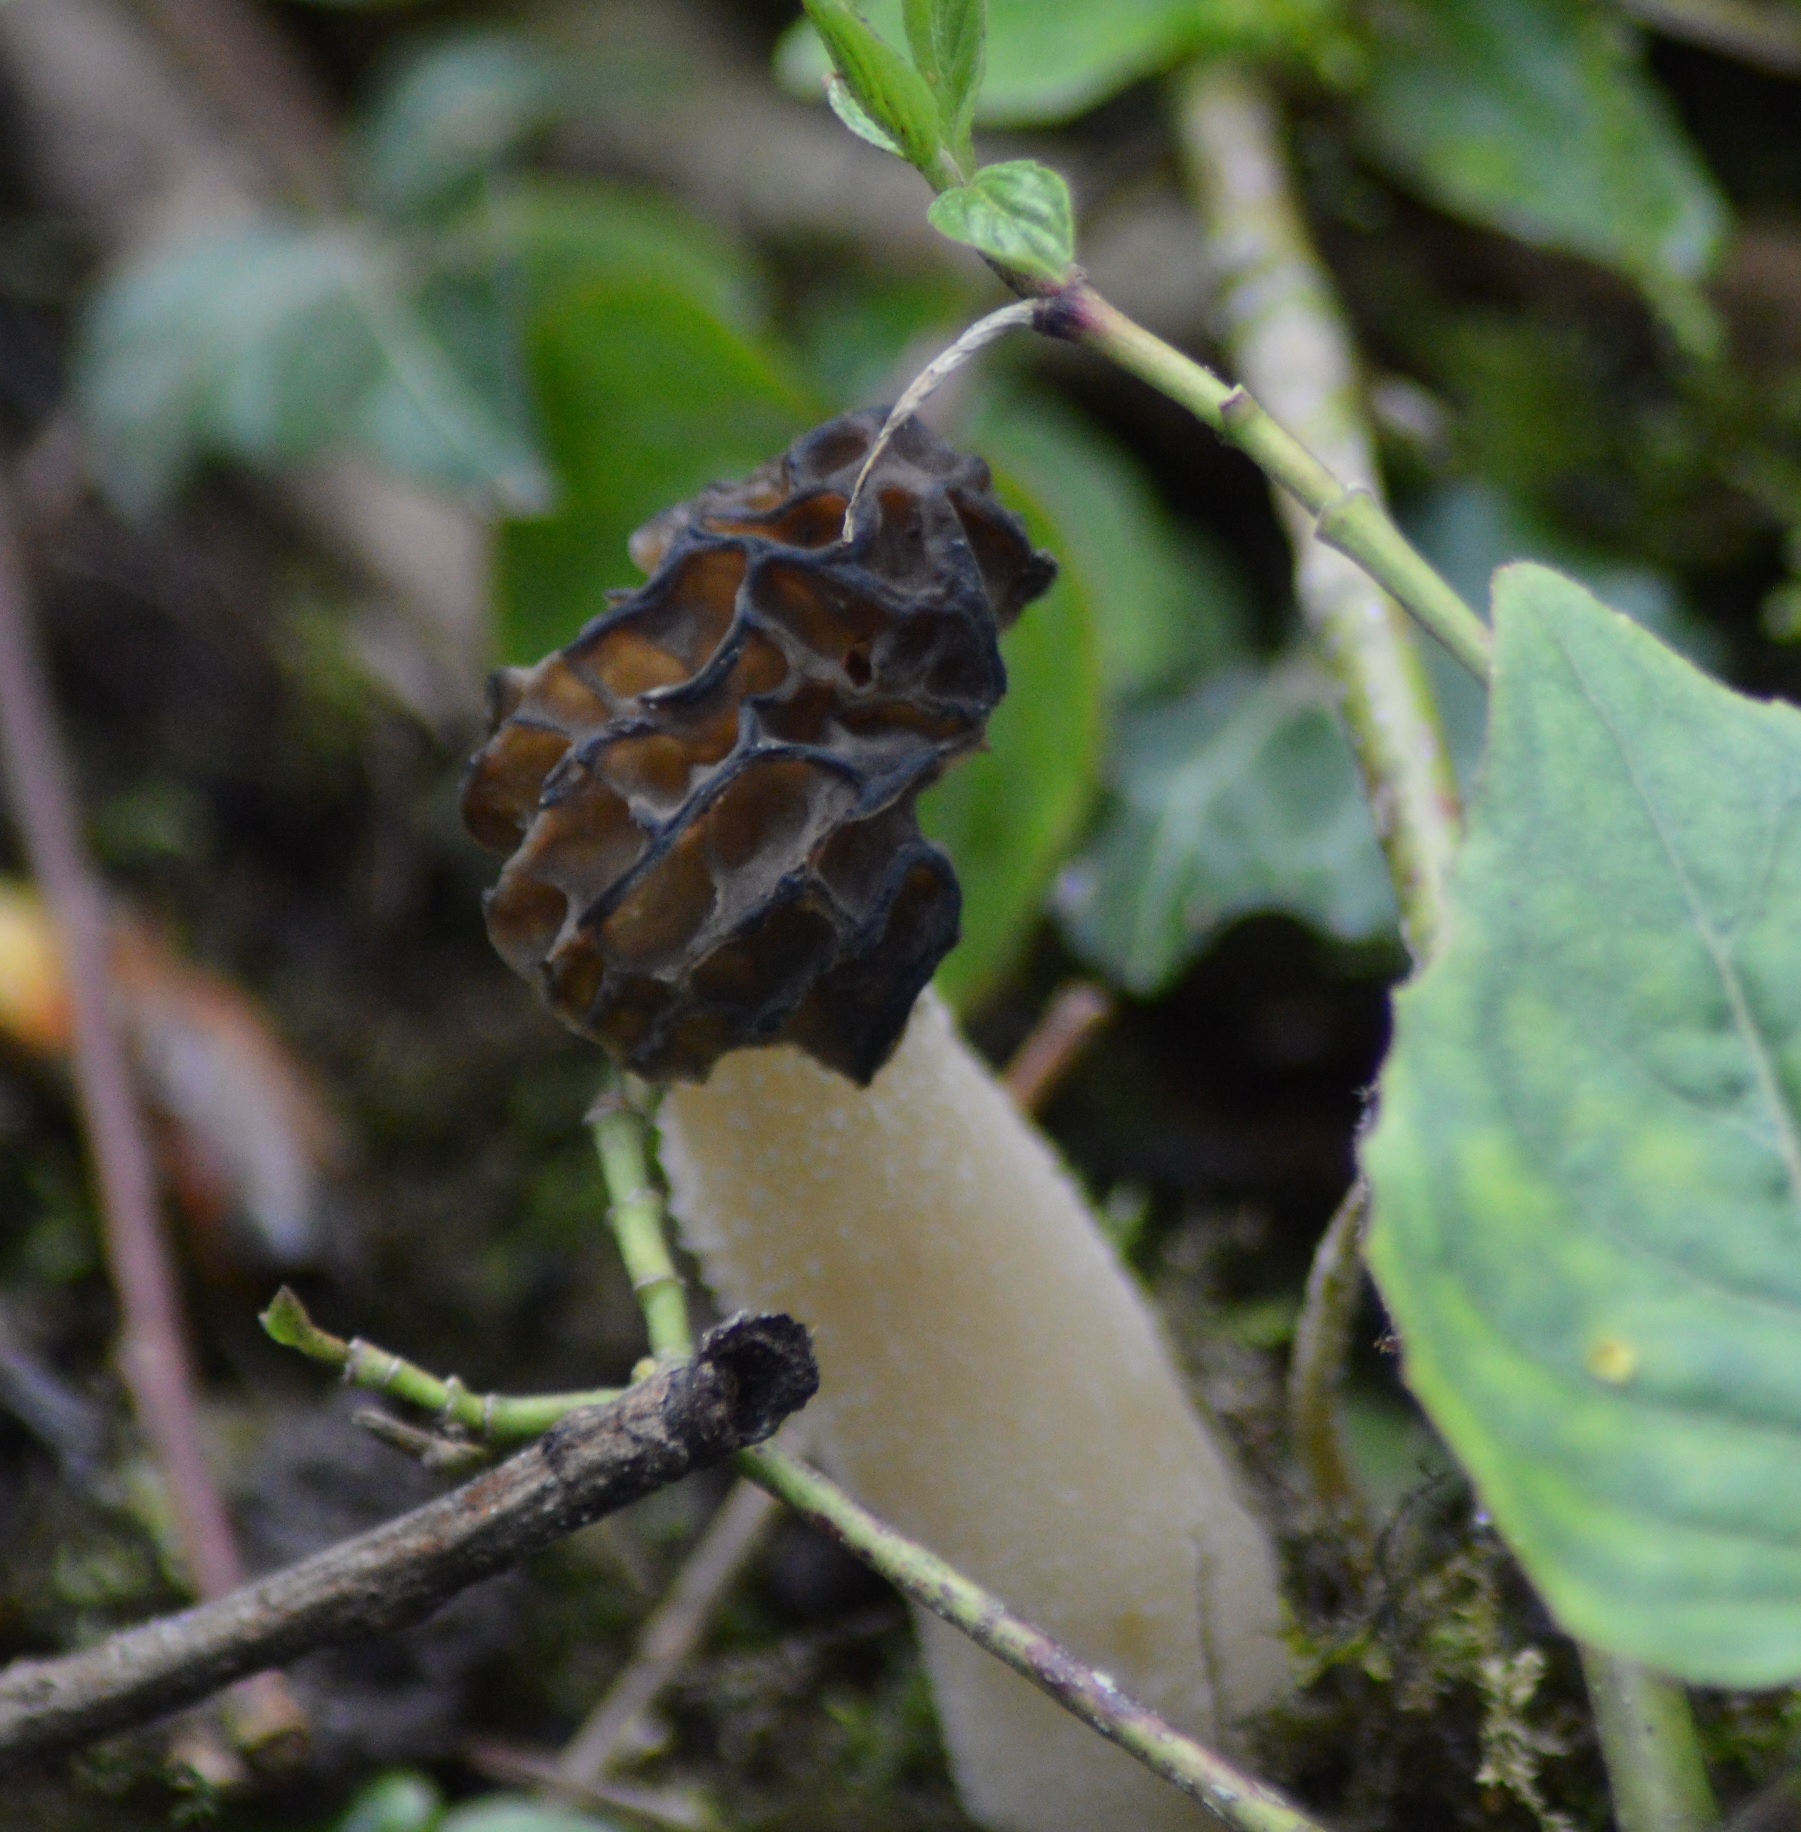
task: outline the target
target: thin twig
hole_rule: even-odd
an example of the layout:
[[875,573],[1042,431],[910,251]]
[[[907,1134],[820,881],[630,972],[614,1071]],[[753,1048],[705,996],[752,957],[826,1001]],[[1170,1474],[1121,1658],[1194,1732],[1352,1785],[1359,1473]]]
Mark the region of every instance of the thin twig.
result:
[[1708,1832],[1720,1822],[1686,1695],[1680,1685],[1630,1661],[1578,1644],[1605,1763],[1619,1832]]
[[1368,1538],[1362,1500],[1345,1447],[1340,1400],[1352,1324],[1360,1302],[1364,1273],[1361,1246],[1368,1201],[1367,1185],[1360,1176],[1343,1199],[1315,1250],[1293,1344],[1287,1395],[1290,1433],[1296,1455],[1319,1509],[1359,1542]]
[[1091,981],[1073,980],[1058,988],[1034,1027],[1009,1060],[999,1079],[1020,1110],[1030,1115],[1040,1112],[1115,1015],[1116,1003],[1107,989]]
[[967,328],[956,340],[913,379],[889,413],[865,457],[846,504],[841,539],[847,543],[853,538],[857,513],[867,479],[901,427],[945,381],[983,349],[1009,331],[1034,326],[1042,312],[1040,301],[1024,300],[993,311]]
[[609,1403],[620,1396],[617,1389],[600,1389],[564,1394],[517,1396],[472,1393],[456,1376],[440,1378],[397,1355],[357,1339],[343,1340],[316,1326],[291,1288],[282,1286],[259,1321],[274,1341],[338,1371],[346,1384],[411,1405],[487,1444],[519,1443],[538,1436],[575,1409]]
[[1792,5],[1762,3],[1758,0],[1617,0],[1621,10],[1655,32],[1706,47],[1781,76],[1801,75],[1801,14]]
[[81,1653],[51,1660],[17,1662],[0,1674],[0,1759],[17,1762],[163,1716],[237,1679],[322,1646],[389,1633],[423,1619],[454,1594],[652,1491],[765,1438],[817,1390],[817,1370],[805,1329],[788,1317],[736,1317],[707,1334],[693,1360],[660,1370],[605,1408],[584,1408],[504,1465],[420,1509],[216,1601],[122,1632]]
[[781,1451],[767,1448],[740,1453],[735,1466],[782,1500],[805,1521],[883,1576],[905,1595],[961,1631],[1076,1716],[1241,1832],[1323,1832],[1317,1823],[1275,1789],[1239,1769],[1128,1697],[1114,1682],[1007,1609],[1001,1600],[888,1526],[821,1475]]
[[[32,631],[32,609],[7,486],[0,480],[0,754],[24,851],[57,926],[66,961],[76,1090],[99,1191],[108,1267],[121,1315],[119,1364],[159,1471],[188,1576],[201,1598],[220,1597],[243,1582],[244,1570],[224,1500],[206,1458],[193,1366],[173,1259],[158,1214],[152,1160],[123,1041],[111,1003],[110,938],[104,895],[84,851],[68,761],[57,729],[47,674]],[[270,1674],[234,1699],[235,1734],[273,1761],[306,1737],[306,1716],[280,1676]]]
[[765,1537],[780,1509],[779,1503],[761,1489],[740,1478],[720,1506],[666,1595],[642,1628],[627,1666],[561,1753],[547,1784],[586,1793],[598,1787],[630,1732],[695,1651],[718,1604]]
[[[1338,688],[1344,718],[1414,956],[1424,961],[1442,924],[1446,876],[1456,843],[1459,814],[1456,788],[1435,707],[1408,624],[1361,566],[1328,546],[1332,519],[1381,511],[1373,438],[1359,396],[1356,353],[1329,273],[1315,251],[1284,157],[1275,105],[1259,83],[1226,65],[1205,64],[1184,77],[1176,98],[1178,138],[1221,274],[1219,314],[1231,359],[1245,384],[1329,471],[1364,493],[1356,502],[1313,503],[1277,498],[1296,554],[1296,593],[1318,652]],[[1457,624],[1472,648],[1486,643],[1486,631]],[[1228,425],[1247,411],[1229,400],[1221,408]]]
[[[1274,1789],[1242,1771],[1126,1696],[1112,1680],[1006,1609],[1002,1601],[873,1515],[829,1480],[778,1447],[739,1452],[735,1467],[920,1605],[956,1627],[1078,1717],[1241,1832],[1323,1832],[1319,1826]],[[668,1262],[662,1205],[651,1190],[643,1162],[643,1118],[628,1107],[613,1105],[596,1125],[619,1121],[601,1158],[611,1200],[612,1226],[627,1266],[651,1268]],[[636,1162],[623,1145],[627,1117],[639,1138]],[[671,1304],[660,1327],[674,1334],[675,1306]]]

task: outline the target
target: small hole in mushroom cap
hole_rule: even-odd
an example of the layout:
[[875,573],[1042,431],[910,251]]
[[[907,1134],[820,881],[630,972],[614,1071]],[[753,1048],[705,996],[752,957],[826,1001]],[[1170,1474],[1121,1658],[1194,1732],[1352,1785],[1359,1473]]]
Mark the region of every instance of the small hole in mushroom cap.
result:
[[856,643],[872,641],[888,619],[883,607],[857,595],[842,581],[809,567],[772,561],[760,568],[753,586],[753,600],[760,615],[812,654],[836,663]]
[[846,678],[852,686],[859,689],[867,687],[873,678],[873,669],[871,659],[871,646],[867,643],[860,643],[849,650],[844,659],[843,667]]

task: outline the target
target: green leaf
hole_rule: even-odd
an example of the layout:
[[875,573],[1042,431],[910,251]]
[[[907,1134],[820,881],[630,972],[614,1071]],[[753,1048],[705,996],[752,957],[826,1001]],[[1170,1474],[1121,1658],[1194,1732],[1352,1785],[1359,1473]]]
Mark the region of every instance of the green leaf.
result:
[[646,278],[667,281],[737,330],[753,335],[764,326],[765,308],[761,278],[739,249],[702,220],[653,194],[633,192],[592,181],[532,176],[497,183],[485,207],[471,218],[470,233],[484,239],[493,259],[508,264],[527,298],[540,305],[574,287],[603,279]]
[[[963,893],[962,940],[939,970],[936,984],[955,1005],[966,1009],[980,1000],[1017,962],[1041,914],[1048,886],[1082,830],[1095,790],[1102,740],[1102,706],[1089,585],[1077,565],[1064,565],[1052,590],[1028,608],[1000,643],[1008,672],[1008,691],[989,724],[987,748],[957,765],[920,803],[922,827],[952,857]],[[1062,555],[1063,539],[1057,524],[1016,482],[997,474],[997,489],[1008,505],[1024,516],[1033,541]]]
[[971,246],[1012,270],[1057,283],[1067,280],[1074,258],[1073,210],[1067,185],[1060,175],[1035,161],[1017,160],[983,167],[969,184],[943,191],[928,210],[929,223],[947,237]]
[[1256,611],[1249,587],[1230,553],[1201,526],[1177,523],[1158,499],[1155,484],[1134,456],[1094,424],[1044,391],[992,389],[976,402],[960,430],[964,442],[988,456],[1054,518],[1058,556],[1078,571],[1090,596],[1102,684],[1110,698],[1142,699],[1179,690],[1241,654]]
[[560,491],[554,515],[506,523],[499,544],[497,583],[502,646],[507,660],[529,662],[569,640],[586,621],[606,608],[606,589],[636,582],[626,542],[641,524],[715,479],[745,474],[822,416],[819,405],[786,376],[772,355],[669,279],[622,277],[569,288],[543,304],[531,329],[530,359],[541,424]]
[[872,120],[859,104],[843,77],[833,70],[825,78],[826,98],[833,113],[855,136],[885,152],[897,157],[906,158],[905,152],[897,142]]
[[356,142],[358,189],[375,209],[399,214],[427,210],[460,193],[555,119],[566,104],[567,85],[562,65],[545,47],[519,34],[502,31],[467,32],[431,46],[407,64],[371,106]]
[[969,136],[983,75],[987,0],[904,0],[903,13],[908,43],[916,65],[937,98],[944,138],[958,160],[973,165]]
[[942,103],[947,134],[953,146],[962,149],[968,137],[984,79],[987,19],[986,0],[933,0],[932,23],[942,82]]
[[905,158],[930,177],[940,164],[941,144],[937,102],[925,79],[844,0],[805,0],[808,17],[828,49],[832,63],[864,114],[901,149]]
[[1728,213],[1724,200],[1668,102],[1646,73],[1622,27],[1584,0],[1420,0],[1395,15],[1375,57],[1360,116],[1371,147],[1394,170],[1447,210],[1529,242],[1591,259],[1631,278],[1686,343],[1704,348],[1714,336],[1712,311],[1699,289],[1722,247]]
[[184,245],[117,274],[93,301],[77,342],[75,388],[109,489],[126,507],[141,513],[169,495],[205,457],[230,457],[265,469],[288,465],[349,445],[427,485],[481,492],[512,507],[542,502],[548,490],[523,392],[507,358],[513,336],[506,299],[490,279],[414,274],[396,246],[350,227],[270,221]]
[[903,0],[902,15],[906,41],[916,69],[935,93],[941,90],[942,79],[932,15],[935,9],[935,0]]
[[1253,911],[1284,910],[1343,940],[1360,941],[1389,935],[1397,922],[1392,892],[1345,739],[1334,715],[1331,686],[1310,659],[1299,654],[1266,669],[1234,666],[1177,702],[1126,718],[1108,771],[1114,802],[1090,850],[1064,874],[1056,906],[1071,947],[1116,982],[1141,996],[1160,992],[1230,922]]
[[1730,693],[1568,580],[1537,566],[1516,566],[1496,580],[1497,655],[1490,748],[1453,885],[1445,951],[1397,998],[1396,1041],[1380,1085],[1380,1119],[1364,1153],[1376,1200],[1370,1260],[1405,1342],[1407,1377],[1550,1606],[1570,1633],[1692,1681],[1747,1688],[1801,1678],[1801,1004],[1801,712]]
[[[1130,84],[1169,69],[1193,54],[1275,57],[1307,55],[1338,36],[1341,0],[1105,0],[988,0],[984,74],[980,64],[971,76],[969,100],[976,122],[998,127],[1050,124],[1073,119]],[[790,30],[777,49],[778,76],[794,93],[816,97],[828,59],[813,31],[802,22]],[[903,0],[869,0],[866,9],[876,28],[898,42],[903,29]],[[962,36],[941,28],[935,36],[939,66],[950,77],[945,92],[954,89],[955,68],[942,47]]]

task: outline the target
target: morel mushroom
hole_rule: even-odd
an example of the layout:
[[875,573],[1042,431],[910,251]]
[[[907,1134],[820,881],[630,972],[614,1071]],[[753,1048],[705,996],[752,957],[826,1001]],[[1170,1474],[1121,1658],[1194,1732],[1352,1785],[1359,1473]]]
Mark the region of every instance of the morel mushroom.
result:
[[882,416],[862,413],[830,422],[741,484],[716,487],[652,522],[633,539],[633,558],[654,576],[537,668],[496,677],[496,734],[474,761],[464,795],[464,816],[478,840],[512,855],[486,905],[490,934],[505,960],[540,985],[557,1014],[651,1079],[701,1079],[726,1050],[787,1039],[862,1084],[891,1052],[915,999],[957,937],[960,895],[948,858],[919,834],[915,798],[951,760],[975,746],[1006,684],[996,637],[1055,577],[1055,566],[989,493],[989,471],[909,420],[870,474],[851,541],[840,540],[848,498]]
[[[474,764],[465,807],[477,836],[514,853],[488,908],[495,943],[565,1017],[638,1071],[680,1081],[663,1105],[664,1162],[685,1236],[726,1304],[792,1310],[813,1328],[822,1377],[815,1445],[851,1490],[1181,1725],[1216,1736],[1272,1695],[1285,1676],[1273,1550],[1175,1372],[1149,1312],[1043,1138],[1021,1117],[930,992],[908,1013],[956,931],[957,889],[947,861],[918,836],[913,800],[952,758],[974,746],[1004,681],[994,637],[1053,574],[988,492],[987,470],[910,423],[872,469],[851,542],[839,541],[846,501],[881,416],[833,421],[740,486],[712,489],[643,530],[633,552],[654,576],[561,653],[504,687],[498,733]],[[924,1649],[957,1782],[971,1813],[1004,1832],[1170,1832],[1204,1823],[1199,1809],[934,1619],[921,1618]]]

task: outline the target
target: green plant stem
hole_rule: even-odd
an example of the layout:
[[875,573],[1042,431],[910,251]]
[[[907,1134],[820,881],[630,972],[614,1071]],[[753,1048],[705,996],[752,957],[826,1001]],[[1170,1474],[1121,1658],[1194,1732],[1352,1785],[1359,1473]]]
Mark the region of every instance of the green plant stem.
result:
[[[1266,457],[1286,440],[1305,449],[1310,501],[1279,495],[1276,503],[1295,551],[1295,592],[1317,653],[1334,680],[1343,719],[1393,881],[1406,937],[1417,960],[1428,957],[1442,925],[1448,876],[1460,819],[1456,786],[1432,694],[1408,621],[1361,562],[1386,535],[1399,540],[1383,510],[1373,437],[1361,401],[1358,358],[1331,276],[1315,249],[1289,170],[1277,107],[1264,85],[1231,65],[1206,61],[1181,77],[1174,95],[1178,144],[1218,271],[1217,321],[1236,374],[1271,411],[1243,407],[1248,396],[1226,395],[1220,411],[1228,428],[1236,418]],[[1424,588],[1430,603],[1449,593],[1434,577]],[[1320,536],[1358,547],[1358,555],[1333,550]],[[1418,561],[1403,543],[1395,558]]]
[[1009,1612],[999,1599],[881,1521],[821,1475],[785,1453],[766,1446],[738,1453],[737,1467],[818,1530],[841,1545],[912,1599],[967,1635],[1081,1719],[1241,1832],[1323,1832],[1316,1822],[1276,1791],[1176,1730],[1128,1697],[1106,1676],[1081,1662],[1049,1637]]
[[273,1340],[339,1372],[347,1384],[400,1401],[493,1444],[523,1442],[540,1435],[574,1409],[608,1403],[619,1396],[619,1389],[515,1397],[474,1394],[456,1377],[439,1378],[399,1356],[358,1339],[343,1340],[315,1325],[297,1296],[284,1285],[260,1318]]
[[[764,1445],[735,1457],[738,1471],[851,1552],[912,1600],[936,1614],[1034,1683],[1070,1711],[1242,1832],[1324,1832],[1271,1787],[1240,1771],[1124,1695],[1114,1683],[1006,1609],[1002,1602],[924,1548],[886,1525],[829,1480],[780,1448]],[[655,1346],[674,1349],[688,1334],[685,1298],[665,1240],[663,1208],[649,1182],[643,1115],[621,1100],[602,1103],[593,1120],[617,1239],[640,1296]]]
[[1268,414],[1242,386],[1231,384],[1126,316],[1087,286],[1079,283],[1066,297],[1066,312],[1075,338],[1189,410],[1253,460],[1315,519],[1318,537],[1353,559],[1479,680],[1487,680],[1491,665],[1491,638],[1480,618],[1414,549],[1367,490],[1349,487]]
[[[1204,370],[1186,378],[1197,408],[1289,491],[1320,538],[1363,568],[1363,581],[1309,566],[1304,515],[1289,518],[1298,549],[1297,592],[1324,659],[1340,685],[1345,717],[1416,960],[1429,959],[1443,926],[1446,880],[1460,817],[1430,692],[1405,629],[1368,581],[1382,585],[1475,672],[1486,673],[1488,632],[1400,537],[1376,498],[1373,444],[1357,399],[1355,355],[1329,273],[1315,252],[1284,158],[1275,106],[1255,79],[1228,65],[1203,62],[1183,74],[1175,96],[1178,142],[1216,247],[1230,265],[1222,284],[1225,340],[1237,371],[1275,406],[1281,422]],[[1345,1454],[1338,1396],[1361,1277],[1359,1246],[1366,1194],[1359,1182],[1325,1232],[1311,1269],[1290,1372],[1290,1423],[1296,1454],[1320,1503],[1356,1541],[1367,1543],[1362,1506]],[[1686,1698],[1679,1686],[1585,1647],[1583,1655],[1624,1832],[1693,1832],[1714,1818]],[[1140,359],[1170,366],[1139,341]],[[1340,476],[1372,489],[1343,491]]]
[[609,1093],[596,1103],[589,1121],[608,1192],[610,1224],[635,1295],[644,1316],[653,1355],[688,1356],[694,1351],[684,1286],[671,1254],[664,1225],[663,1204],[651,1178],[644,1117],[627,1099]]
[[[826,1478],[783,1450],[765,1445],[734,1458],[738,1473],[780,1500],[924,1607],[933,1611],[1036,1684],[1069,1710],[1242,1832],[1325,1832],[1322,1828],[1274,1790],[1181,1733],[1124,1695],[1111,1680],[1011,1613],[993,1596],[919,1545],[887,1526]],[[466,1410],[492,1404],[511,1407],[510,1419],[534,1418],[534,1436],[576,1408],[619,1397],[617,1393],[538,1396],[522,1401],[482,1402],[453,1380],[441,1380],[386,1350],[338,1338],[314,1325],[297,1296],[284,1287],[263,1315],[264,1327],[276,1341],[343,1372],[348,1380],[475,1427]],[[632,1153],[625,1149],[614,1160],[630,1173]]]
[[1364,1506],[1345,1447],[1340,1398],[1352,1324],[1361,1295],[1363,1272],[1361,1241],[1368,1203],[1367,1184],[1358,1178],[1330,1222],[1314,1254],[1293,1346],[1287,1394],[1290,1434],[1297,1459],[1310,1484],[1316,1504],[1363,1549],[1369,1538]]
[[1608,1775],[1619,1832],[1707,1832],[1719,1823],[1719,1812],[1710,1787],[1687,1697],[1679,1684],[1636,1664],[1579,1643],[1582,1662]]

